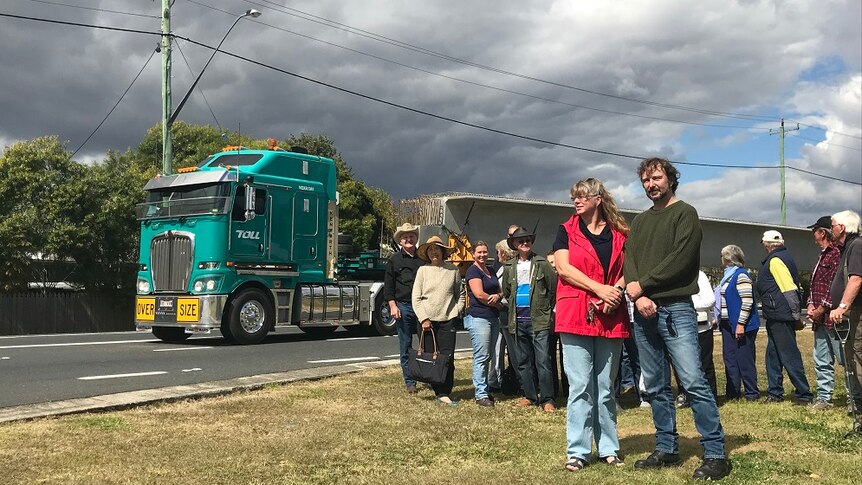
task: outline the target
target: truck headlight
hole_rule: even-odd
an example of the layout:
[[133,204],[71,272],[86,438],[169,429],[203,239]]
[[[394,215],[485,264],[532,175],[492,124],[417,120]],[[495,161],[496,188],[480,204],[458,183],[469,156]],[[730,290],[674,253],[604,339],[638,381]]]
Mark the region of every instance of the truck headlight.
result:
[[219,277],[209,277],[207,278],[202,278],[195,281],[193,287],[193,291],[197,293],[203,292],[205,291],[210,292],[215,290],[218,288],[220,279]]
[[137,286],[137,290],[139,294],[148,294],[150,291],[150,284],[147,280],[143,279],[138,279]]

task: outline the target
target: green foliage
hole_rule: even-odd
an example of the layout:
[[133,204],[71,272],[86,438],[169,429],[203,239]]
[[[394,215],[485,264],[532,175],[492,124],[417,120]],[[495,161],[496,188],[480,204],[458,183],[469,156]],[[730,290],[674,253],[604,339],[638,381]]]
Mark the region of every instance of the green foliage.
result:
[[[171,127],[172,139],[172,170],[196,165],[211,155],[221,151],[226,145],[240,145],[255,149],[262,149],[267,147],[265,140],[255,140],[247,136],[223,131],[209,125],[191,125],[177,120]],[[136,151],[135,156],[140,164],[162,171],[162,135],[161,124],[157,124],[148,130]]]

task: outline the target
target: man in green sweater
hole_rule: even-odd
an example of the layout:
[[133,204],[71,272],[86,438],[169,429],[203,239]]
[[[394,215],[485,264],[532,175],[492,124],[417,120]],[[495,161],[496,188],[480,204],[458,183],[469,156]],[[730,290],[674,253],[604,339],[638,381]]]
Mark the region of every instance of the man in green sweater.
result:
[[634,304],[634,333],[640,355],[640,363],[656,429],[654,452],[645,459],[636,461],[635,468],[646,469],[680,465],[675,409],[670,383],[669,360],[673,363],[692,409],[695,425],[701,435],[701,443],[704,448],[704,460],[692,477],[697,480],[718,480],[730,474],[730,463],[726,458],[723,432],[716,403],[700,363],[696,313],[690,296],[698,292],[697,283],[702,232],[696,209],[675,197],[679,173],[668,160],[650,157],[639,164],[638,173],[646,194],[653,201],[653,207],[635,216],[625,248],[624,277],[627,284],[626,293]]

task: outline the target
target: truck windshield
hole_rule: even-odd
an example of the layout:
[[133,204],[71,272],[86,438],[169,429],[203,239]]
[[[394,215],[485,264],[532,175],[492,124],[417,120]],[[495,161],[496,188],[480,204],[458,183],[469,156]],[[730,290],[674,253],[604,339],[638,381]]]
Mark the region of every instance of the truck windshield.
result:
[[227,213],[230,207],[230,183],[214,183],[212,184],[183,186],[167,188],[163,190],[152,190],[148,192],[147,201],[136,205],[136,216],[138,220],[186,216],[220,214]]

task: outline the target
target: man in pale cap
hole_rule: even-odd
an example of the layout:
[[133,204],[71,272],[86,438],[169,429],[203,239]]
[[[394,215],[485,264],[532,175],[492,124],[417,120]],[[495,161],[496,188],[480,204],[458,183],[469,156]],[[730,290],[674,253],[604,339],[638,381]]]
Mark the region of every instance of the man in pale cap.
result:
[[399,340],[400,361],[406,390],[410,395],[417,392],[416,382],[408,376],[408,355],[411,348],[413,335],[417,332],[418,321],[412,306],[412,293],[415,277],[419,267],[426,262],[417,255],[417,244],[419,227],[405,222],[395,230],[394,237],[400,247],[390,258],[387,264],[384,279],[383,297],[389,306],[391,316],[396,319],[396,327]]
[[782,402],[784,398],[783,369],[787,372],[789,378],[796,390],[794,404],[807,405],[812,403],[813,396],[808,383],[799,349],[796,341],[795,328],[801,316],[801,287],[795,262],[784,244],[784,239],[780,232],[773,230],[766,230],[762,237],[762,244],[767,255],[758,274],[755,287],[762,305],[762,313],[765,319],[768,340],[765,358],[768,384],[766,403]]

